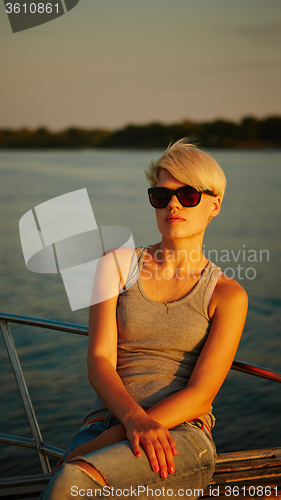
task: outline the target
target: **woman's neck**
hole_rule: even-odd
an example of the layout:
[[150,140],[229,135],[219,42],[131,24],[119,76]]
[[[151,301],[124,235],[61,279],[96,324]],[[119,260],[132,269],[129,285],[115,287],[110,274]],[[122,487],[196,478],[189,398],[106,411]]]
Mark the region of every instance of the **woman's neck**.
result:
[[175,273],[179,268],[190,272],[190,270],[196,268],[199,264],[204,265],[208,262],[202,251],[202,245],[203,241],[192,242],[184,240],[168,240],[163,238],[161,242],[152,246],[152,255],[157,263],[161,267],[169,268]]

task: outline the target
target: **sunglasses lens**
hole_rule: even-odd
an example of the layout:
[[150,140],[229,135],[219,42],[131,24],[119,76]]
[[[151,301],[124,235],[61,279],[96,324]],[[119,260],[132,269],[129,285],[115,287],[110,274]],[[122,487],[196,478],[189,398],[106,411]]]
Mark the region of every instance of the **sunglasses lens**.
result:
[[198,204],[200,197],[200,192],[196,191],[193,187],[189,186],[186,186],[179,190],[179,191],[178,195],[180,203],[184,206],[189,207],[195,206]]
[[164,208],[168,203],[170,198],[169,193],[169,191],[165,189],[158,188],[157,190],[153,191],[150,195],[151,204],[152,204],[154,208]]
[[163,208],[167,206],[173,194],[176,194],[180,203],[186,207],[192,207],[197,205],[200,201],[201,193],[197,191],[191,186],[184,186],[177,191],[172,191],[168,189],[163,187],[149,189],[150,202],[154,208]]

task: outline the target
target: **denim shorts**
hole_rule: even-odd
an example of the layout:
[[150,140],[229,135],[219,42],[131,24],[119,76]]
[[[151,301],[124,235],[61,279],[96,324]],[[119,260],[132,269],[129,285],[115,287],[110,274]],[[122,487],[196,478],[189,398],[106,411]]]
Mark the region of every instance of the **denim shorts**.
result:
[[[178,453],[174,458],[175,466],[175,474],[169,474],[166,479],[161,478],[160,473],[153,472],[144,451],[140,457],[135,457],[128,440],[107,447],[79,458],[91,464],[99,471],[109,486],[100,486],[97,482],[84,475],[84,482],[71,485],[73,489],[70,495],[70,478],[75,477],[69,473],[73,466],[71,461],[67,464],[60,466],[42,498],[46,500],[57,498],[87,498],[87,491],[90,498],[133,498],[146,499],[150,497],[162,498],[179,496],[193,500],[201,496],[211,480],[214,471],[216,455],[215,446],[211,436],[207,429],[201,429],[199,422],[185,422],[169,430],[175,440]],[[109,413],[104,420],[87,424],[83,426],[73,439],[68,450],[63,458],[66,459],[68,453],[80,445],[97,437],[104,431],[120,422]],[[62,492],[69,488],[69,495],[62,496]],[[82,483],[84,495],[79,496]],[[67,467],[68,473],[63,472]]]
[[112,427],[121,423],[117,418],[113,418],[112,414],[109,411],[104,420],[94,422],[83,425],[82,427],[74,437],[71,442],[66,452],[63,457],[63,462],[65,461],[69,453],[79,446],[87,442],[96,438],[106,430],[111,427]]

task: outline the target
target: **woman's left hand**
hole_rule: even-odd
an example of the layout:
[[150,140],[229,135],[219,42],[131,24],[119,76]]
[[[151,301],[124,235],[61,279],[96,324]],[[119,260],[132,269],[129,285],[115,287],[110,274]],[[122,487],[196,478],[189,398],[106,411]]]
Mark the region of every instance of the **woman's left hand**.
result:
[[175,470],[174,457],[172,456],[177,455],[176,443],[167,428],[147,416],[135,418],[133,420],[126,424],[127,437],[131,444],[134,453],[136,457],[141,456],[141,446],[142,446],[148,458],[153,471],[157,472],[160,471],[161,477],[166,478],[168,473],[173,474]]

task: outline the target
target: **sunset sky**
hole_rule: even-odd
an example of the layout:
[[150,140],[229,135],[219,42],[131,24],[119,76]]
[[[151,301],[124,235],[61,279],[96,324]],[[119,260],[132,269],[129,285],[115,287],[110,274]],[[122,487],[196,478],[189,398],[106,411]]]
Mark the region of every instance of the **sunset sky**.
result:
[[115,128],[130,123],[146,123],[151,121],[176,122],[184,119],[199,120],[212,120],[219,117],[234,120],[251,115],[261,118],[270,115],[281,114],[280,82],[281,0],[138,0],[80,0],[77,6],[65,15],[41,26],[18,33],[12,33],[3,0],[0,4],[0,52],[1,70],[0,127],[45,126],[55,130],[70,126]]

